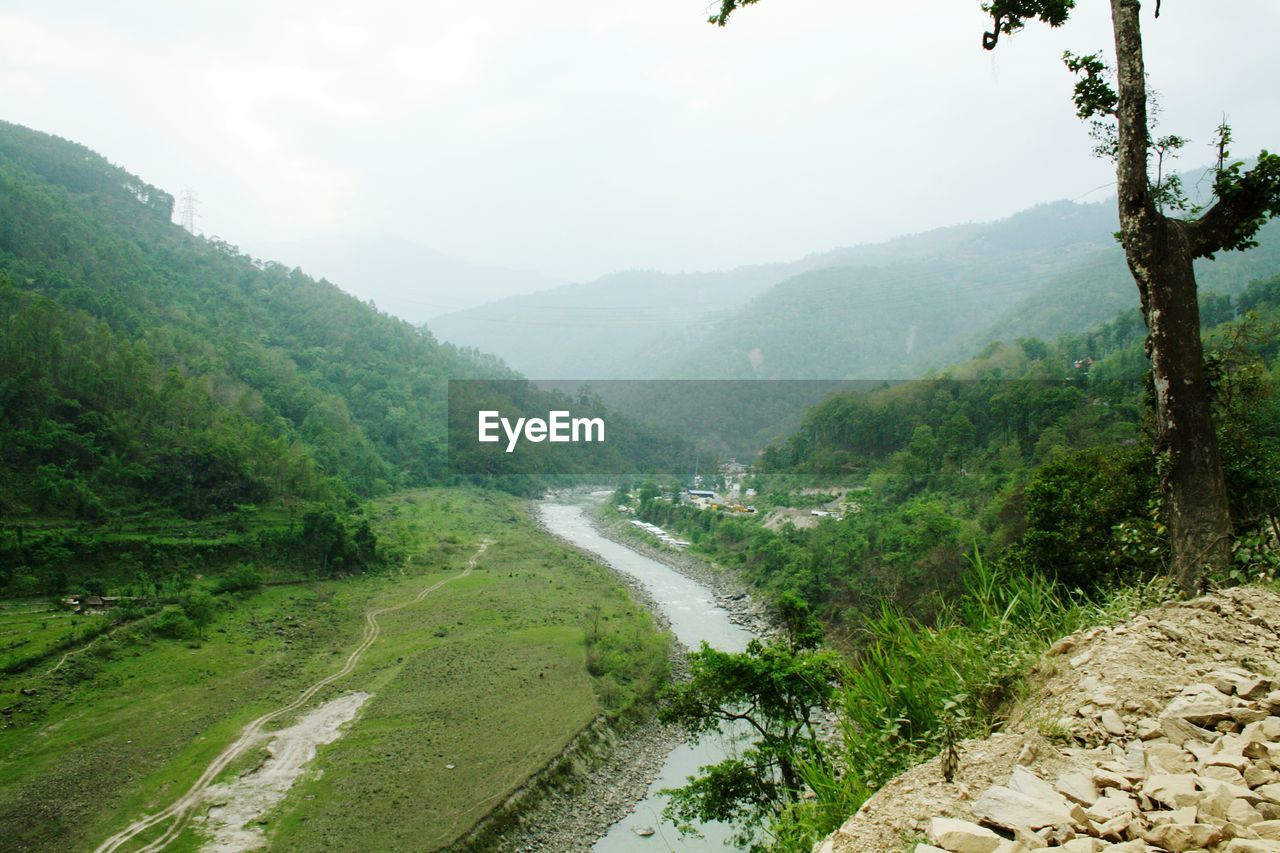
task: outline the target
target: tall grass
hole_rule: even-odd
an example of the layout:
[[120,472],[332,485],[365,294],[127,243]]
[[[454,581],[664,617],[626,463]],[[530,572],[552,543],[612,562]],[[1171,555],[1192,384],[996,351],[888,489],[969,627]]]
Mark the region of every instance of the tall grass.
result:
[[1119,588],[1097,600],[1065,591],[1045,577],[998,563],[988,563],[975,553],[964,581],[964,592],[942,610],[932,626],[926,626],[887,604],[865,621],[862,649],[845,676],[839,701],[840,745],[833,770],[814,765],[806,768],[805,779],[815,796],[791,806],[771,829],[776,849],[808,851],[813,843],[839,826],[875,791],[897,774],[937,754],[947,741],[984,736],[998,728],[1020,688],[1028,665],[1057,638],[1088,626],[1113,621],[1163,598],[1161,587]]

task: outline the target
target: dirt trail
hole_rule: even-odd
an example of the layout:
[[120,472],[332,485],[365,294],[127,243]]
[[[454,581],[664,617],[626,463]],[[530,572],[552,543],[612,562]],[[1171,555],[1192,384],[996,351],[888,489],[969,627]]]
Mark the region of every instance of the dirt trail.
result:
[[248,724],[236,739],[214,758],[187,792],[164,810],[139,819],[106,840],[96,849],[95,853],[113,853],[141,834],[170,820],[171,824],[161,836],[139,848],[140,853],[149,853],[163,849],[179,835],[189,819],[194,808],[203,801],[205,792],[219,774],[256,743],[264,726],[277,718],[300,709],[325,687],[352,672],[362,656],[380,636],[381,629],[377,620],[380,616],[420,602],[428,595],[452,581],[468,576],[492,541],[485,538],[471,558],[463,572],[440,580],[422,590],[413,598],[402,603],[368,611],[365,615],[365,630],[361,641],[350,654],[342,668],[308,687],[288,704],[262,715]]

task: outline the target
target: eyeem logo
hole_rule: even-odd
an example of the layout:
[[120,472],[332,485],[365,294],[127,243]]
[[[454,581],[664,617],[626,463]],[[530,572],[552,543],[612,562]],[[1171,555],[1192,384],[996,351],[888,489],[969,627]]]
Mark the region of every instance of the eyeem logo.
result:
[[605,442],[604,432],[605,426],[603,418],[572,418],[569,411],[550,411],[546,420],[539,418],[518,418],[514,424],[495,410],[480,410],[478,414],[478,441],[482,443],[496,443],[502,439],[497,431],[500,426],[507,439],[506,453],[512,453],[521,437],[530,442],[539,443],[545,440],[554,443]]

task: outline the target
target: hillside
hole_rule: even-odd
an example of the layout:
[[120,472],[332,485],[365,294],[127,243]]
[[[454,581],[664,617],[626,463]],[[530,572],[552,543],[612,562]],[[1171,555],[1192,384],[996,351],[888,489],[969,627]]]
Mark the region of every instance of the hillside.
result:
[[726,272],[674,274],[645,271],[618,272],[584,284],[568,285],[539,293],[513,297],[467,311],[445,314],[429,322],[430,329],[443,339],[498,354],[526,376],[542,379],[652,378],[659,375],[656,366],[677,358],[715,317],[743,305],[747,300],[803,269],[823,264],[816,259],[787,264],[746,267]]
[[[1113,234],[1117,226],[1113,201],[1091,204],[1060,202],[1042,205],[997,222],[954,226],[874,244],[815,254],[794,263],[701,274],[625,273],[438,317],[430,326],[442,338],[497,353],[526,375],[551,379],[657,378],[746,379],[792,379],[907,378],[968,357],[993,340],[1044,337],[1083,331],[1136,303],[1132,282]],[[1280,266],[1280,224],[1264,227],[1259,248],[1197,263],[1202,289],[1230,295]]]
[[506,374],[500,363],[461,351],[295,270],[251,259],[225,243],[194,237],[170,222],[172,198],[80,145],[5,123],[0,126],[0,294],[5,307],[0,382],[4,411],[4,478],[0,483],[0,503],[6,515],[30,513],[96,515],[100,510],[156,503],[194,516],[274,496],[371,495],[395,486],[437,481],[443,470],[445,382],[450,377]]
[[[857,853],[886,850],[1062,849],[1067,850],[1274,850],[1280,838],[1280,797],[1273,757],[1280,744],[1280,596],[1267,587],[1249,587],[1162,606],[1118,624],[1081,631],[1058,640],[1027,674],[1032,688],[1006,711],[1010,719],[997,735],[961,742],[955,778],[944,780],[941,757],[929,761],[888,782],[817,849],[822,853]],[[928,838],[936,847],[915,843]]]

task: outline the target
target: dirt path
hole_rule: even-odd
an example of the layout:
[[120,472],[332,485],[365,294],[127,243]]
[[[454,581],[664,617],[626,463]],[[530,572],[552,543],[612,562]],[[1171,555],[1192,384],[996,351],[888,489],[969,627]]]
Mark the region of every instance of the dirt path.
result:
[[[353,719],[370,694],[357,692],[343,695],[309,711],[290,727],[261,737],[270,740],[263,762],[252,771],[206,788],[205,799],[210,805],[202,832],[210,839],[201,849],[213,853],[240,853],[265,847],[267,839],[259,820],[282,802],[307,765],[315,758],[319,746],[335,742],[341,735],[341,727]],[[197,814],[192,821],[200,821]]]
[[342,668],[308,687],[291,702],[261,716],[249,723],[235,740],[213,759],[187,792],[164,810],[139,819],[106,840],[96,849],[95,853],[113,853],[141,834],[171,819],[172,823],[162,835],[139,849],[140,853],[162,850],[179,835],[189,819],[194,808],[203,800],[205,791],[219,774],[257,742],[263,727],[274,719],[293,712],[305,705],[322,689],[353,671],[362,656],[380,636],[381,629],[377,620],[380,616],[420,602],[428,595],[452,581],[468,576],[492,541],[487,539],[482,541],[462,573],[439,580],[422,590],[413,598],[402,603],[368,611],[365,615],[365,630],[361,641],[350,654]]
[[58,671],[66,662],[70,658],[79,655],[94,646],[98,641],[112,636],[123,629],[133,626],[143,620],[131,620],[120,624],[108,631],[97,635],[78,648],[69,651],[62,655],[56,664],[47,671],[36,676],[40,678],[48,677]]

